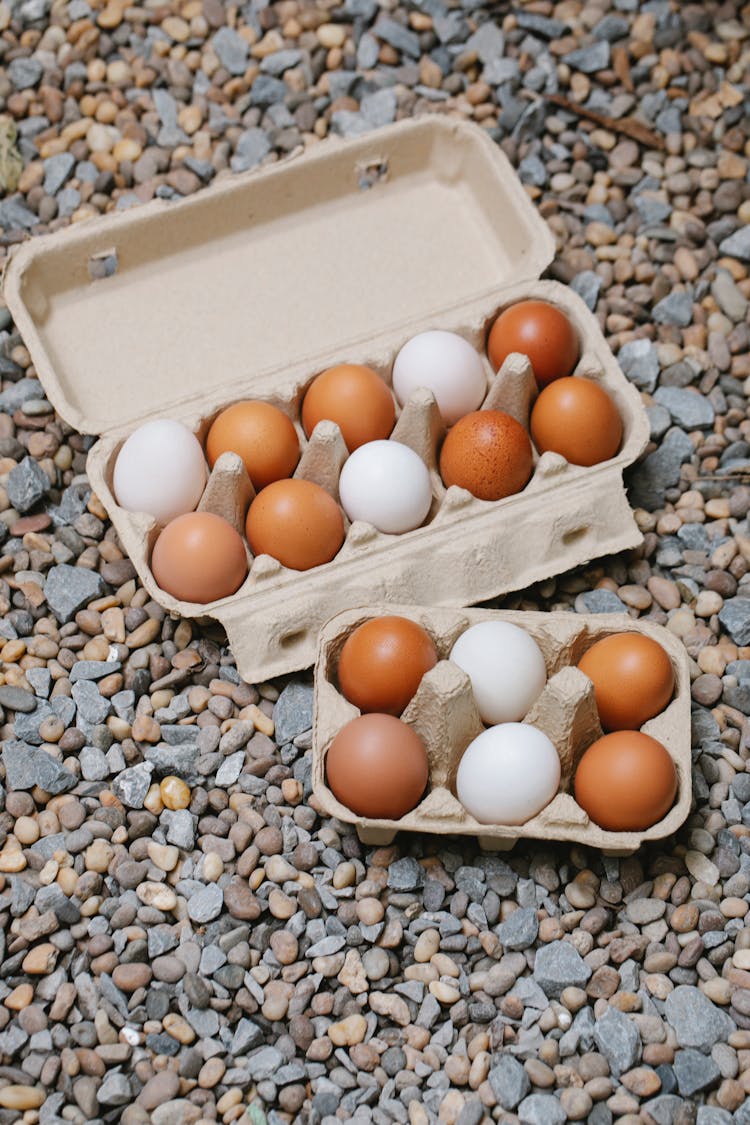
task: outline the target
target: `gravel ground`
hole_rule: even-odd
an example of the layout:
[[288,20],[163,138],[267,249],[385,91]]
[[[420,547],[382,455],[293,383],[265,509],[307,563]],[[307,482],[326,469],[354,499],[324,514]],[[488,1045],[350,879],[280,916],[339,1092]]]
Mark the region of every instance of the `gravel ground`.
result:
[[242,683],[222,637],[168,619],[140,587],[84,474],[90,439],[69,431],[48,404],[6,310],[0,306],[0,690],[3,791],[0,840],[0,1122],[168,1124],[217,1122],[485,1122],[750,1123],[750,772],[750,427],[745,414],[750,375],[749,7],[628,0],[507,5],[431,0],[410,7],[393,0],[254,0],[242,7],[206,0],[89,3],[85,0],[0,0],[0,250],[31,235],[152,198],[187,195],[213,180],[317,143],[328,133],[353,134],[416,113],[446,113],[480,122],[506,150],[558,239],[553,274],[585,296],[648,408],[654,444],[629,479],[645,540],[642,549],[545,583],[506,605],[627,612],[660,622],[684,640],[694,675],[694,811],[678,837],[620,861],[574,847],[521,847],[500,859],[462,839],[399,838],[393,848],[367,849],[348,828],[319,816],[309,795],[311,692],[305,677],[260,686]]

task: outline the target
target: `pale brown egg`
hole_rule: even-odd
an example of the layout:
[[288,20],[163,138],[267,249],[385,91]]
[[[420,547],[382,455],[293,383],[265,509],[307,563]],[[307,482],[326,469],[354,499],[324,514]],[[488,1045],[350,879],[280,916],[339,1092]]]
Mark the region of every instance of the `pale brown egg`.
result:
[[243,401],[234,404],[221,412],[213,422],[206,439],[206,454],[211,468],[222,453],[232,451],[241,457],[257,492],[278,479],[290,477],[297,465],[300,455],[299,441],[291,419],[274,405],[261,401]]
[[676,794],[678,781],[674,762],[665,747],[655,739],[639,731],[619,731],[606,735],[591,745],[582,756],[574,780],[575,799],[597,825],[609,831],[643,831],[662,819],[672,806]]
[[387,714],[370,713],[351,720],[335,737],[326,756],[327,782],[336,799],[357,815],[375,819],[398,819],[414,808],[421,801],[428,779],[428,760],[425,746],[414,730],[399,719]]
[[356,628],[348,637],[341,652],[338,665],[338,679],[341,690],[345,697],[363,712],[383,712],[399,716],[416,691],[424,674],[437,664],[437,653],[431,637],[419,624],[407,618],[393,615],[373,618]]
[[578,668],[593,682],[597,707],[604,730],[635,730],[664,709],[671,699],[674,689],[674,672],[667,653],[655,640],[638,632],[614,633],[593,644],[579,661]]
[[303,571],[326,563],[336,555],[344,541],[344,524],[341,510],[330,494],[317,484],[300,479],[275,481],[260,492],[251,504],[246,517],[246,535],[254,555],[265,554],[275,558],[288,568]]
[[192,512],[180,516],[168,523],[158,537],[152,553],[151,568],[156,582],[163,590],[181,601],[206,604],[231,595],[241,586],[247,574],[247,558],[245,546],[240,535],[226,520],[210,512]]
[[337,423],[350,453],[370,441],[388,438],[395,424],[395,406],[393,396],[385,382],[369,367],[356,364],[341,364],[328,369],[315,378],[307,391],[302,406],[302,421],[305,432],[309,438],[318,422],[325,419]]

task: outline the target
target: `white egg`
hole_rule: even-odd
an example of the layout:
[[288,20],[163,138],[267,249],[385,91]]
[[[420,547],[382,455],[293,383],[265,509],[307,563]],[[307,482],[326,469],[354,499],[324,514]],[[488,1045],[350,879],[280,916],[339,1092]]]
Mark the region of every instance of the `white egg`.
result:
[[399,402],[402,406],[414,390],[422,386],[432,391],[446,425],[450,426],[464,415],[478,408],[485,397],[487,382],[481,359],[477,352],[463,337],[449,331],[433,330],[416,335],[400,349],[393,366],[393,388]]
[[113,489],[118,504],[126,510],[149,513],[161,524],[165,524],[178,516],[192,511],[196,508],[206,484],[206,464],[203,450],[197,438],[185,425],[174,420],[160,419],[144,423],[127,438],[119,452],[114,468]]
[[377,440],[362,445],[349,456],[342,469],[339,485],[341,503],[349,519],[365,521],[384,533],[397,534],[415,529],[423,523],[431,507],[432,493],[429,472],[421,458],[410,448],[396,440]]
[[485,621],[470,627],[454,643],[449,659],[463,669],[469,677],[481,718],[487,724],[514,722],[523,718],[544,688],[546,681],[546,665],[541,651],[531,636],[522,629],[508,622]]
[[561,774],[559,757],[554,746],[545,734],[532,726],[519,723],[505,723],[485,730],[469,744],[460,761],[457,773],[456,788],[458,800],[479,823],[517,825],[523,824],[543,809],[557,793]]

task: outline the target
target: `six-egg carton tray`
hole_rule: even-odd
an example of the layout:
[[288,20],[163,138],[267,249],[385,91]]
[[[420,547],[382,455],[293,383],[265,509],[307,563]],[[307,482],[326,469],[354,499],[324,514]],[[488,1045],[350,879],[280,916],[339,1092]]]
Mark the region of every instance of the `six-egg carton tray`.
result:
[[[687,654],[679,639],[662,627],[622,615],[581,615],[563,612],[540,613],[519,611],[459,610],[411,605],[353,609],[336,615],[321,630],[315,672],[312,778],[313,793],[324,812],[354,826],[364,844],[388,845],[399,830],[475,836],[485,850],[507,850],[520,838],[572,841],[616,854],[631,854],[645,841],[662,839],[675,831],[687,817],[691,804],[690,676]],[[347,637],[367,619],[395,614],[411,618],[428,631],[436,647],[439,661],[426,675],[400,718],[420,736],[428,752],[429,776],[425,796],[416,808],[397,820],[368,819],[357,815],[337,800],[326,784],[326,754],[337,733],[361,712],[339,692],[337,677],[338,659]],[[544,732],[556,747],[561,761],[561,780],[557,796],[534,817],[521,826],[480,823],[463,808],[455,794],[456,771],[465,749],[485,728],[479,716],[468,675],[447,658],[456,640],[470,625],[489,620],[509,622],[525,630],[537,642],[546,662],[548,683],[523,720]],[[602,735],[591,682],[575,665],[594,642],[617,632],[639,632],[657,641],[667,653],[674,671],[675,689],[669,706],[639,728],[663,744],[675,763],[679,783],[674,805],[662,820],[642,832],[612,832],[595,825],[573,797],[573,776],[584,751]]]
[[[649,431],[640,396],[620,371],[591,312],[573,290],[538,278],[554,256],[553,240],[502,152],[480,128],[440,117],[402,123],[351,141],[330,141],[278,166],[231,178],[181,203],[159,201],[31,241],[13,252],[5,276],[5,296],[49,399],[66,421],[84,433],[102,435],[88,459],[88,474],[148,592],[174,615],[215,618],[225,627],[241,676],[252,682],[311,665],[318,630],[336,611],[366,603],[395,601],[462,606],[494,597],[642,542],[623,487],[622,471],[642,454]],[[338,499],[338,474],[347,453],[337,427],[323,421],[307,442],[298,421],[304,389],[324,368],[340,362],[369,364],[389,382],[392,363],[400,347],[417,332],[437,328],[460,332],[482,355],[488,380],[484,406],[507,410],[526,426],[535,385],[527,360],[512,355],[495,377],[485,355],[486,331],[498,312],[517,300],[534,297],[555,303],[571,318],[582,345],[576,374],[601,382],[615,401],[625,429],[618,455],[592,468],[575,467],[551,452],[538,459],[526,489],[496,503],[478,500],[456,485],[445,491],[435,464],[443,426],[429,391],[418,391],[399,414],[392,440],[404,441],[424,457],[433,475],[433,506],[424,526],[399,536],[386,535],[359,521],[347,526],[346,542],[334,560],[309,572],[290,571],[266,555],[251,559],[248,579],[233,596],[206,605],[181,602],[156,586],[148,561],[159,529],[151,518],[119,508],[112,494],[113,467],[122,442],[142,421],[163,416],[183,420],[202,440],[218,411],[235,401],[253,397],[275,403],[295,421],[303,453],[296,473],[324,486]],[[215,467],[201,506],[225,515],[240,529],[253,491],[237,457],[229,453]]]

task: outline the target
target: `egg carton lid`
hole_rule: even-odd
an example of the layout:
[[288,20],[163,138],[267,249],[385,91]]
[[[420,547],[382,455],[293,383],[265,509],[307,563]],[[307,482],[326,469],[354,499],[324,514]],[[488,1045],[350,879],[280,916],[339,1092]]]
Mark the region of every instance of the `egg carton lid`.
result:
[[11,252],[4,279],[4,295],[50,401],[65,421],[83,433],[116,435],[153,416],[187,417],[210,412],[217,402],[263,392],[277,372],[307,363],[312,375],[324,356],[337,355],[345,362],[349,348],[367,337],[434,317],[436,328],[443,312],[540,275],[554,257],[554,240],[499,146],[479,126],[431,115],[349,140],[313,145],[299,162],[292,158],[219,183],[180,202],[157,201],[29,241]]

